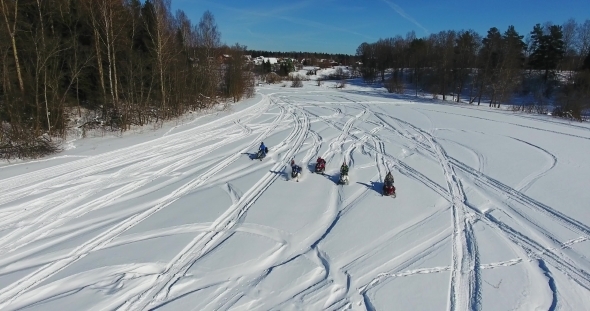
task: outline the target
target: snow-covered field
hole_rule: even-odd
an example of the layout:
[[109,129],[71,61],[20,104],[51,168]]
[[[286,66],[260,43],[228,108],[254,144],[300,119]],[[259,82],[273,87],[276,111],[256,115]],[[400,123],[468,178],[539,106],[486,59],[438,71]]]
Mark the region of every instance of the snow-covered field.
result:
[[[66,152],[47,159],[0,165],[0,310],[382,310],[590,310],[590,127],[586,124],[562,122],[554,119],[403,97],[395,97],[376,89],[350,85],[340,90],[307,82],[303,89],[269,86],[259,88],[257,97],[238,104],[231,112],[202,117],[184,125],[121,138],[76,140]],[[382,180],[389,169],[393,170],[398,197],[381,197]],[[350,185],[336,186],[339,167],[344,160],[350,164]],[[288,162],[292,157],[305,168],[300,182],[290,180]],[[271,149],[268,157],[262,161],[250,159],[262,140]],[[327,159],[326,177],[311,172],[318,155]]]

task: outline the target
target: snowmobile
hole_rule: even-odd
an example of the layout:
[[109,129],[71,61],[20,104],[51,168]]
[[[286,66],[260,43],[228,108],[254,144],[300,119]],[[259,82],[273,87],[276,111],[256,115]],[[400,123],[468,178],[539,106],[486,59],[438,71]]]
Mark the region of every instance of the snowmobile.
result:
[[347,174],[341,174],[339,180],[339,182],[337,183],[344,185],[348,185],[349,183],[349,178]]
[[349,181],[348,174],[349,169],[347,164],[343,162],[343,163],[340,169],[340,173],[339,184],[348,185]]
[[259,150],[256,155],[256,159],[259,159],[261,161],[265,158],[268,153],[268,148],[266,147],[264,147],[264,152],[261,151],[263,150]]
[[325,163],[323,161],[319,161],[318,163],[317,161],[315,168],[315,172],[318,173],[324,174],[325,168]]
[[390,196],[394,198],[396,197],[396,193],[395,192],[396,188],[395,187],[391,181],[386,181],[383,186],[383,195],[386,196]]
[[256,155],[256,159],[259,159],[261,161],[266,157],[266,153],[262,152],[262,150],[259,150]]
[[292,179],[296,179],[298,183],[302,170],[300,166],[296,165],[292,165],[292,169],[291,176]]

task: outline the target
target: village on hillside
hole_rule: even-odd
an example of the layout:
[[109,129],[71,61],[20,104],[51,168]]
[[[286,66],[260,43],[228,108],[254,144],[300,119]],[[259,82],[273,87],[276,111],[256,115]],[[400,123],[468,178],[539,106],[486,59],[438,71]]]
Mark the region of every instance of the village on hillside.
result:
[[[362,62],[358,61],[349,64],[326,58],[305,58],[277,57],[268,57],[262,56],[254,57],[251,55],[242,55],[244,65],[250,67],[250,69],[254,69],[258,66],[267,66],[270,68],[270,72],[279,72],[282,65],[292,68],[290,71],[309,70],[328,69],[332,68],[333,69],[339,66],[352,67],[356,68],[357,67],[362,66]],[[227,64],[233,59],[233,56],[229,54],[223,54],[218,57],[219,62]]]

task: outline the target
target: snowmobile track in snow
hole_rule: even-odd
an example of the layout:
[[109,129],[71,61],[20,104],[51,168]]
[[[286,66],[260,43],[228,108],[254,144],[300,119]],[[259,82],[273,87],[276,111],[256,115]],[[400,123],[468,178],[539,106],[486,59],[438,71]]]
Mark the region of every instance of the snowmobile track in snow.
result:
[[448,188],[452,198],[453,232],[452,238],[453,242],[453,263],[451,267],[450,301],[449,310],[477,310],[480,308],[481,292],[480,294],[481,282],[477,245],[471,224],[469,219],[466,215],[467,209],[465,205],[465,195],[460,181],[454,170],[450,160],[442,146],[429,134],[403,121],[397,120],[413,128],[417,132],[421,134],[430,144],[435,151],[442,166],[448,184]]
[[[398,307],[458,310],[486,310],[493,300],[498,308],[524,307],[548,309],[583,306],[586,300],[577,293],[590,290],[588,247],[590,225],[585,218],[533,191],[572,160],[542,141],[527,140],[531,131],[559,134],[563,139],[587,139],[588,127],[560,125],[542,129],[532,119],[517,125],[513,116],[495,120],[491,115],[471,116],[456,105],[433,106],[429,103],[401,101],[392,95],[362,94],[353,86],[344,90],[313,88],[306,91],[268,87],[260,100],[242,110],[207,123],[183,128],[175,127],[151,141],[0,180],[0,283],[0,308],[14,310],[30,307],[51,308],[54,302],[96,294],[103,301],[80,303],[90,309],[145,310],[158,309],[233,310],[381,310],[407,299],[398,293],[436,285],[449,291],[420,301],[408,301]],[[511,142],[540,161],[511,175],[488,171],[497,168],[498,155],[470,143],[474,136],[483,139],[489,134]],[[112,261],[101,267],[103,257],[126,248],[136,252],[139,243],[150,243],[132,263]],[[403,192],[395,201],[383,199],[378,189],[390,169]],[[349,186],[336,186],[331,172],[346,160],[352,177]],[[292,157],[304,168],[300,183],[274,182],[287,174]],[[264,138],[270,152],[263,162],[246,159]],[[327,159],[326,177],[310,173],[317,155]],[[516,127],[511,133],[479,128],[480,123]],[[525,285],[521,293],[512,291],[512,280]],[[496,268],[504,283],[484,272]],[[79,287],[59,288],[74,279]],[[519,275],[523,278],[505,279],[508,274]],[[165,249],[163,256],[150,254]],[[489,255],[499,248],[504,253]]]
[[288,161],[301,147],[309,132],[309,118],[304,115],[303,122],[296,113],[292,112],[291,114],[295,123],[295,127],[291,135],[284,140],[285,145],[291,147],[264,177],[242,196],[237,203],[233,205],[213,223],[208,231],[200,234],[175,257],[163,273],[157,277],[156,284],[152,285],[148,291],[129,301],[123,308],[127,310],[143,310],[154,304],[165,300],[171,287],[181,278],[196,261],[218,245],[228,237],[248,209],[279,176],[276,172],[284,170]]
[[[108,230],[76,248],[65,258],[44,266],[33,272],[20,280],[0,290],[0,308],[14,300],[27,291],[36,285],[61,271],[75,262],[82,258],[95,249],[102,247],[111,241],[120,234],[134,226],[198,187],[218,172],[232,163],[240,157],[242,153],[237,153],[227,158],[200,176],[192,180],[161,200],[158,204],[144,211],[126,219]],[[254,143],[245,148],[244,151],[249,150],[257,144],[257,139]],[[262,137],[266,136],[268,132],[259,135]],[[204,127],[213,125],[207,123]],[[165,140],[170,141],[169,136]]]

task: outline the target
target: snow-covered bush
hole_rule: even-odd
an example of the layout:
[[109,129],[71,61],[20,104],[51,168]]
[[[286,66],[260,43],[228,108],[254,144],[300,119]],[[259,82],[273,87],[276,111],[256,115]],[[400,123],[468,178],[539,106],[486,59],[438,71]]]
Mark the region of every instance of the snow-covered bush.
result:
[[268,74],[267,73],[265,80],[266,78],[266,82],[271,84],[280,83],[282,80],[282,78],[277,74],[273,72]]
[[302,80],[299,76],[295,76],[292,81],[291,86],[292,87],[302,87],[303,85]]
[[52,141],[48,134],[37,136],[30,130],[11,127],[8,123],[3,123],[0,127],[0,159],[10,160],[11,159],[16,159],[37,158],[51,154],[60,151],[60,149],[55,141]]

